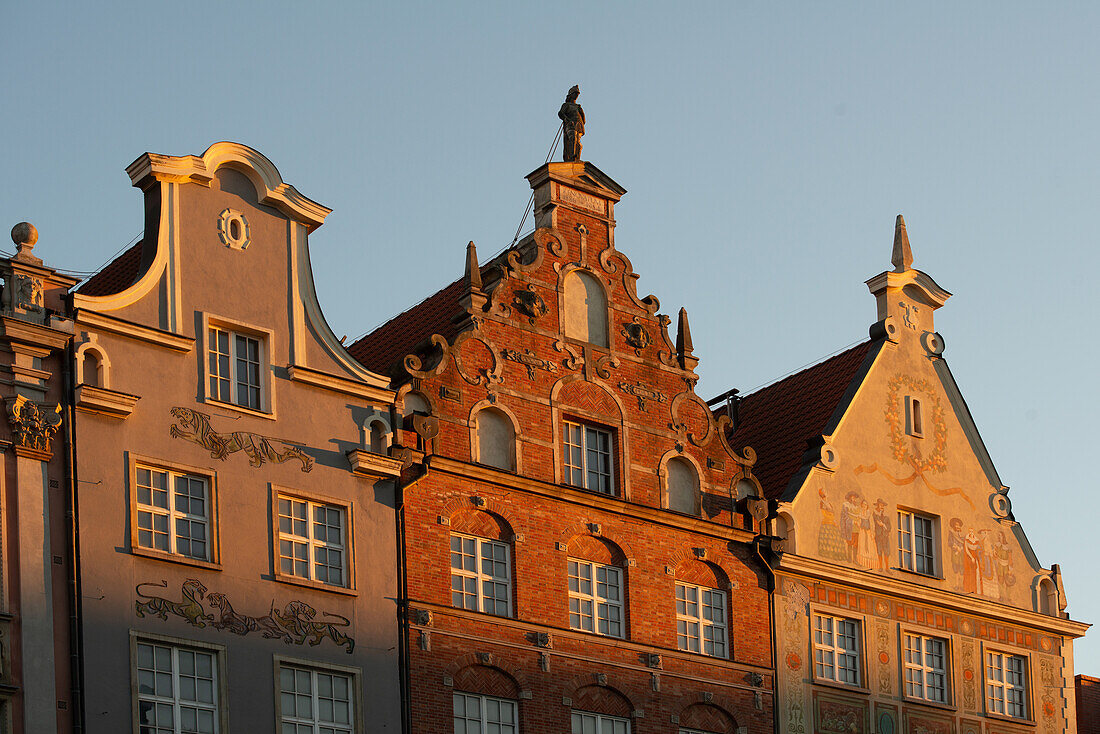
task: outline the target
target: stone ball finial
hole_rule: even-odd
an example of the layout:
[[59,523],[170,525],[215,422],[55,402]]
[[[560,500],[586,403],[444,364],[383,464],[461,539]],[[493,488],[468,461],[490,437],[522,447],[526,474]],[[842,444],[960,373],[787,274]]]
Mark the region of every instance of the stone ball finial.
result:
[[20,249],[25,248],[29,249],[34,247],[38,239],[38,232],[35,226],[28,222],[20,222],[13,227],[11,231],[11,237],[13,241]]

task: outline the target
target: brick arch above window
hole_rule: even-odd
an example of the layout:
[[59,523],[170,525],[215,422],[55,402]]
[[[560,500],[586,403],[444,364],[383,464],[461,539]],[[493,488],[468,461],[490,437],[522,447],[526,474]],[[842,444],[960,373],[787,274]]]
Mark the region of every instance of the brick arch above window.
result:
[[[696,555],[696,549],[685,545],[668,557],[665,566],[671,569],[676,579],[720,589],[731,589],[733,575],[729,566],[730,559],[722,546],[703,548],[705,555],[702,559]],[[695,578],[704,579],[709,577],[712,583],[716,581],[724,584],[718,587]],[[704,569],[696,568],[691,564],[700,564]]]
[[[459,514],[465,511],[479,512],[491,515],[508,533],[502,540],[514,540],[515,526],[509,517],[512,513],[510,508],[503,506],[493,498],[465,494],[461,495],[453,494],[445,501],[439,516],[447,519],[452,526]],[[483,504],[474,504],[478,501]],[[457,530],[455,532],[467,532]]]
[[[629,543],[625,539],[625,533],[620,532],[616,527],[608,528],[596,523],[586,522],[580,522],[570,526],[561,533],[559,542],[565,544],[569,553],[574,554],[574,541],[579,538],[589,538],[607,543],[618,550],[623,566],[630,565],[637,557]],[[600,528],[597,536],[593,531],[593,524]]]
[[717,565],[703,561],[693,559],[683,561],[675,567],[674,574],[677,581],[708,587],[714,589],[726,590],[732,588],[729,579],[724,571]]
[[555,410],[606,423],[610,426],[617,427],[622,422],[625,412],[623,404],[610,389],[596,381],[589,381],[578,375],[567,375],[556,382],[551,390],[550,400]]
[[[472,652],[459,655],[452,659],[444,669],[444,673],[454,681],[454,687],[458,690],[460,680],[465,681],[460,675],[465,670],[471,668],[480,668],[505,677],[513,683],[516,693],[530,689],[530,683],[523,671],[511,658],[490,652],[488,662],[484,662],[482,656],[486,653],[476,653]],[[479,680],[488,682],[492,679],[488,676],[483,679],[476,678],[476,672],[471,674],[470,680],[475,682]],[[499,695],[488,691],[472,690],[468,692],[481,693],[487,695]],[[517,698],[517,694],[504,697]]]
[[679,715],[679,723],[680,727],[724,734],[735,734],[737,727],[736,720],[728,711],[721,707],[712,703],[693,703],[685,707]]
[[501,668],[489,665],[483,665],[479,663],[462,668],[455,673],[453,677],[455,690],[507,699],[519,699],[520,686],[512,676]]
[[571,709],[624,718],[629,718],[635,708],[629,696],[613,684],[596,684],[592,682],[592,675],[586,676],[584,681],[575,683],[575,687],[567,686],[566,690],[572,689],[570,696],[572,702]]
[[493,512],[467,508],[463,508],[450,515],[450,532],[461,533],[504,542],[512,542],[515,534],[510,524],[504,518]]

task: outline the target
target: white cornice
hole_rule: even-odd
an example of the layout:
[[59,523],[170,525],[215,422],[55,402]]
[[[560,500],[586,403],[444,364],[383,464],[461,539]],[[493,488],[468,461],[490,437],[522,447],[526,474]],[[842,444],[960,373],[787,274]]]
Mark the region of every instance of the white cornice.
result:
[[361,397],[387,405],[393,402],[394,391],[316,370],[300,365],[290,365],[287,370],[291,380],[323,389]]
[[877,294],[887,290],[901,289],[908,285],[912,285],[921,291],[930,305],[934,308],[940,308],[952,294],[939,286],[930,276],[920,270],[909,269],[902,272],[888,271],[882,272],[865,282],[872,294]]
[[195,339],[127,321],[119,318],[83,309],[78,309],[75,315],[75,323],[79,326],[92,328],[143,341],[183,353],[190,352],[195,343]]
[[1091,625],[1070,619],[1046,615],[981,599],[973,595],[959,594],[897,580],[889,577],[840,566],[807,557],[786,553],[778,555],[778,563],[774,565],[775,571],[791,573],[824,581],[858,588],[868,592],[898,597],[912,603],[934,605],[965,614],[979,615],[1009,623],[1024,625],[1040,630],[1075,638],[1083,636]]
[[253,184],[260,202],[278,209],[292,218],[304,224],[312,231],[322,224],[331,210],[301,194],[294,186],[284,182],[276,166],[261,153],[245,145],[231,142],[219,142],[210,146],[202,155],[171,156],[149,153],[144,154],[126,168],[134,186],[145,188],[145,182],[150,176],[156,180],[183,183],[189,182],[208,185],[220,167],[228,166],[243,173]]

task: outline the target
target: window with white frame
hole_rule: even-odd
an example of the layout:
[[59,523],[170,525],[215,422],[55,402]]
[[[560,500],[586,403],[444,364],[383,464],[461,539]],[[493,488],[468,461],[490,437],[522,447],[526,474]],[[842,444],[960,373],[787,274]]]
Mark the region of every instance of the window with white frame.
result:
[[569,612],[570,628],[614,637],[623,637],[623,603],[622,570],[613,566],[573,559],[568,559]]
[[335,586],[348,586],[347,539],[347,516],[345,507],[289,496],[278,495],[279,569],[281,574]]
[[947,682],[947,643],[944,639],[916,634],[906,633],[904,637],[905,651],[904,659],[905,673],[905,691],[907,696],[939,703],[948,703]]
[[216,653],[140,640],[136,645],[138,728],[141,734],[216,734],[219,729],[217,662]]
[[264,410],[264,399],[262,379],[263,349],[262,340],[256,336],[240,333],[216,326],[210,326],[208,330],[208,362],[209,398],[256,410]]
[[453,698],[454,734],[516,734],[518,730],[518,710],[517,703],[511,700],[479,695],[455,692]]
[[911,396],[907,396],[905,401],[906,419],[906,432],[910,435],[919,438],[923,437],[923,424],[922,405],[920,400]]
[[679,649],[719,657],[727,657],[727,634],[726,593],[716,589],[676,582],[677,641]]
[[280,665],[279,672],[280,702],[280,734],[353,734],[354,728],[353,677],[331,671]]
[[815,673],[817,679],[857,686],[861,685],[861,638],[860,624],[857,620],[814,613],[814,627],[813,634]]
[[998,652],[986,652],[986,676],[987,707],[989,712],[1022,719],[1028,718],[1027,683],[1028,672],[1027,657],[1020,655],[1014,655]]
[[211,560],[210,526],[211,508],[209,479],[201,476],[137,465],[135,470],[137,531],[136,540],[137,547],[203,560]]
[[611,431],[579,423],[563,421],[563,477],[564,483],[607,494],[614,494],[613,475],[613,437]]
[[571,734],[630,734],[630,720],[622,718],[586,712],[571,711]]
[[511,617],[511,586],[510,549],[508,544],[498,541],[452,533],[450,542],[452,607]]
[[898,542],[899,566],[904,569],[927,575],[935,575],[937,569],[935,546],[935,518],[904,510],[898,510]]

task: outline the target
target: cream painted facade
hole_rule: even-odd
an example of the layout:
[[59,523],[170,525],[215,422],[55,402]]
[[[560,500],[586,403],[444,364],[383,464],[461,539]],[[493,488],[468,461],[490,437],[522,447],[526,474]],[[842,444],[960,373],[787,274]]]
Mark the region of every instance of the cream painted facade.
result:
[[[1088,626],[1069,619],[1057,567],[1045,568],[1033,552],[944,359],[944,339],[935,331],[934,312],[951,295],[913,266],[903,222],[899,219],[893,269],[867,281],[877,301],[878,317],[866,355],[826,426],[778,501],[773,533],[783,538],[774,562],[778,730],[790,734],[895,734],[990,734],[1037,731],[1043,734],[1075,732],[1072,643]],[[1004,687],[996,680],[1005,662],[1024,667],[1022,704],[998,712]],[[840,646],[854,654],[841,674]],[[841,624],[853,639],[840,643]],[[1009,698],[1020,699],[1018,685],[1012,684]],[[919,643],[923,652],[906,654]]]
[[369,450],[372,427],[388,446],[394,401],[387,379],[367,371],[345,352],[321,316],[310,271],[307,238],[329,211],[298,193],[260,153],[241,145],[218,142],[200,156],[144,155],[127,168],[134,184],[145,193],[146,227],[137,267],[123,273],[124,257],[73,296],[76,432],[86,732],[107,734],[194,725],[196,731],[279,731],[284,723],[331,725],[337,732],[400,732],[395,494],[400,461]]

